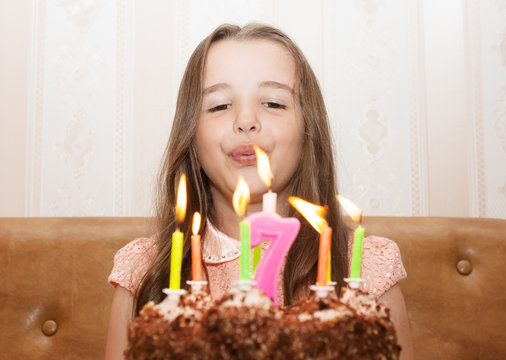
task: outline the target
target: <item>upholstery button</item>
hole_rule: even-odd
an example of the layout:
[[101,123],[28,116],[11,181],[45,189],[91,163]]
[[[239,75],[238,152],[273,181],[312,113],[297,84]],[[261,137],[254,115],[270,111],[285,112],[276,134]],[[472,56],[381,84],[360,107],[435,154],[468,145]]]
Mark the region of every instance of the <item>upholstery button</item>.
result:
[[457,271],[462,275],[468,275],[472,272],[473,268],[471,262],[468,260],[464,259],[457,262]]
[[53,336],[57,331],[57,329],[58,327],[56,322],[52,320],[48,320],[46,321],[45,321],[41,328],[44,335],[49,336]]

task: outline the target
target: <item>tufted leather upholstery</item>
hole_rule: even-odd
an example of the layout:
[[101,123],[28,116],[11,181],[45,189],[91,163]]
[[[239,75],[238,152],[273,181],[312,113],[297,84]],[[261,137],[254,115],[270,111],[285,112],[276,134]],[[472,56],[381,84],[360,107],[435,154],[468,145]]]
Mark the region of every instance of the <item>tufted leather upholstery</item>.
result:
[[429,359],[506,359],[506,283],[503,279],[506,274],[506,220],[477,218],[413,218],[376,217],[364,219],[364,225],[366,232],[391,238],[399,245],[404,264],[409,277],[400,283],[406,302],[416,357],[420,360]]
[[[113,289],[106,281],[112,267],[113,257],[118,248],[133,238],[149,233],[147,220],[137,218],[4,218],[0,222],[0,358],[12,360],[25,359],[102,359],[105,353],[105,341]],[[48,337],[45,332],[51,333],[51,320],[57,325],[56,333]]]
[[[133,238],[153,233],[153,220],[146,218],[0,218],[0,359],[98,359],[103,358],[109,309],[113,289],[107,282],[114,254],[119,248]],[[503,359],[506,353],[506,282],[502,281],[506,273],[506,220],[469,218],[437,218],[365,217],[364,222],[366,232],[395,240],[400,248],[408,276],[401,284],[406,300],[415,350],[416,359]]]

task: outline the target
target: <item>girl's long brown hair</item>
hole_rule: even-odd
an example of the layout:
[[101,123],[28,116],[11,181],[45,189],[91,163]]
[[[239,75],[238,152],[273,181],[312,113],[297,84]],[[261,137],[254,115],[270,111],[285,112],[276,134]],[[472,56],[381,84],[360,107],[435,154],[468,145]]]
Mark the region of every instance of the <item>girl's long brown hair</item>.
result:
[[[143,305],[150,300],[160,302],[163,298],[162,289],[167,287],[170,271],[171,237],[176,228],[175,217],[176,192],[180,175],[186,172],[188,201],[186,217],[179,229],[185,234],[181,275],[182,285],[191,277],[191,219],[194,212],[199,211],[204,219],[214,220],[213,208],[209,180],[200,165],[195,143],[195,134],[201,109],[203,80],[206,57],[212,44],[225,39],[240,40],[269,40],[281,45],[291,53],[296,64],[298,79],[299,101],[304,122],[304,138],[301,160],[289,184],[289,193],[314,203],[328,206],[327,221],[333,229],[331,262],[332,279],[338,282],[336,289],[340,288],[348,271],[348,253],[347,230],[342,221],[336,198],[337,189],[331,137],[326,109],[317,79],[303,54],[291,39],[278,29],[266,25],[250,24],[242,28],[224,23],[198,45],[189,60],[179,90],[175,115],[159,178],[157,209],[159,253],[141,282],[135,297],[134,312],[138,314]],[[284,305],[293,304],[295,292],[305,289],[308,284],[316,279],[319,240],[319,234],[291,207],[289,216],[297,217],[301,222],[300,232],[288,254],[283,276],[284,292]],[[206,232],[206,221],[202,221],[201,233],[204,242]]]

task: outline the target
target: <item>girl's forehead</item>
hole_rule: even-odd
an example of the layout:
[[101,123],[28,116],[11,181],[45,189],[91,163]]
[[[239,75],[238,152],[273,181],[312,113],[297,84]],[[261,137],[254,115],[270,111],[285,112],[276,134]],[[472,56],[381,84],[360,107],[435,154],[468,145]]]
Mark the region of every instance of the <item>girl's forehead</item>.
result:
[[255,38],[250,39],[224,39],[213,43],[210,47],[208,54],[214,52],[227,51],[240,53],[249,52],[255,52],[258,50],[268,51],[272,52],[283,53],[290,58],[292,58],[290,52],[284,45],[277,41],[271,39]]
[[289,51],[282,45],[274,41],[261,39],[241,40],[227,40],[216,41],[210,48],[207,57],[204,72],[204,84],[209,86],[221,82],[233,83],[238,82],[254,82],[277,81],[283,83],[288,83],[292,88],[296,82],[296,65],[293,57]]

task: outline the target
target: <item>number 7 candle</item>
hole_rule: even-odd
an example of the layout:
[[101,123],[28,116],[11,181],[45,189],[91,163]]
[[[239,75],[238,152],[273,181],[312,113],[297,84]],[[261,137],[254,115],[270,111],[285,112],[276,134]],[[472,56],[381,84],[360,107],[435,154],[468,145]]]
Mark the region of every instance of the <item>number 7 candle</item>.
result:
[[263,290],[265,294],[273,300],[276,307],[279,303],[277,291],[278,279],[282,266],[284,260],[300,229],[300,222],[295,218],[283,218],[277,214],[267,214],[260,212],[249,216],[248,220],[251,226],[251,246],[259,246],[264,238],[270,238],[271,242],[259,262],[256,271],[254,278],[257,288]]
[[177,226],[175,231],[172,236],[172,241],[171,258],[170,271],[169,290],[180,290],[181,272],[182,258],[183,238],[183,234],[180,230],[180,226],[184,220],[186,211],[186,175],[182,174],[179,181],[177,194],[176,209],[176,220]]
[[[263,211],[249,216],[248,218],[251,228],[251,245],[254,249],[253,254],[253,270],[255,282],[257,287],[263,290],[265,294],[271,298],[277,307],[279,301],[277,290],[278,280],[284,260],[299,231],[300,223],[296,218],[283,218],[276,213],[276,207],[277,195],[270,188],[272,184],[272,174],[267,154],[257,146],[253,144],[257,159],[257,169],[260,177],[264,183],[270,190],[263,195]],[[270,244],[261,257],[261,245],[264,239],[270,239]]]

